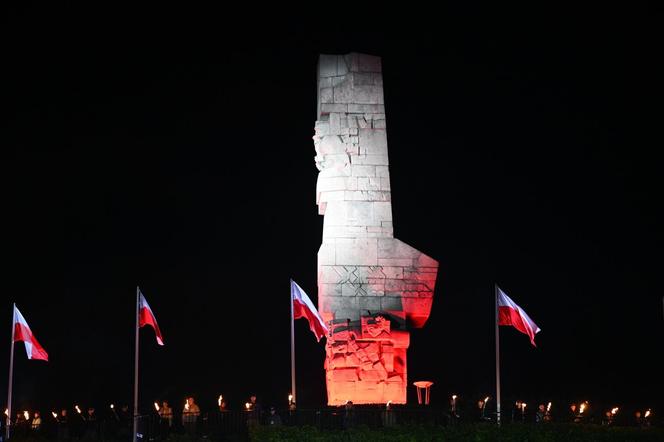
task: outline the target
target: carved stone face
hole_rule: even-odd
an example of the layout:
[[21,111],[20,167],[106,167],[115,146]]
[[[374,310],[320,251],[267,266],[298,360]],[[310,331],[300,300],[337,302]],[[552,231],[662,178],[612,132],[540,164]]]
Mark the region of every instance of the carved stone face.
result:
[[315,148],[317,154],[315,158],[316,166],[319,171],[326,176],[347,176],[351,174],[347,170],[350,166],[350,159],[343,142],[338,135],[326,135],[324,136],[314,135],[313,139]]

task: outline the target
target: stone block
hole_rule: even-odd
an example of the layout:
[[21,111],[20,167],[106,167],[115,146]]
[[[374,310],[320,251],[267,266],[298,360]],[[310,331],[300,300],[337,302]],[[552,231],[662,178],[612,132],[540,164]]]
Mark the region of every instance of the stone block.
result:
[[367,114],[385,114],[385,108],[383,104],[356,104],[352,103],[348,105],[348,113]]
[[[368,165],[369,166],[361,165],[353,166],[352,173],[353,176],[362,177],[376,177],[376,166]],[[347,189],[350,190],[355,190],[353,189]]]
[[344,265],[358,265],[373,266],[378,265],[377,250],[377,239],[370,238],[362,239],[353,239],[339,238],[335,243],[335,254],[337,264]]
[[[354,87],[346,97],[346,101],[338,101],[340,102],[373,105],[383,105],[384,103],[383,91],[381,86],[367,85]],[[337,88],[335,88],[335,102],[336,100],[336,92]],[[380,113],[378,112],[370,112],[373,113]]]
[[387,166],[389,165],[388,156],[386,155],[380,155],[366,154],[360,147],[360,156],[354,159],[352,163],[359,165],[374,165],[381,166],[379,165]]
[[338,113],[343,113],[347,112],[348,105],[344,104],[340,104],[336,103],[332,104],[328,103],[322,103],[321,106],[321,113],[323,114]]
[[340,76],[332,77],[331,80],[331,86],[334,87],[340,86],[342,84],[346,82],[347,82],[347,76],[343,75],[345,76]]
[[329,125],[329,129],[331,134],[339,134],[341,130],[341,115],[338,113],[330,113]]
[[380,57],[364,54],[360,54],[359,59],[359,72],[365,72],[380,73],[382,69],[381,68],[381,61]]
[[383,296],[369,296],[361,297],[357,300],[358,304],[358,308],[362,311],[363,314],[367,314],[367,312],[375,313],[381,311],[381,301]]
[[355,53],[351,53],[343,56],[346,65],[349,71],[354,72],[358,72],[359,70],[359,54]]
[[322,104],[329,103],[333,103],[333,89],[331,88],[321,88],[320,91],[320,103]]
[[[408,267],[413,265],[413,260],[405,258],[396,258],[398,259],[390,258],[378,258],[378,265],[385,266],[393,266]],[[378,238],[379,241],[382,238]]]
[[391,203],[382,201],[372,202],[373,206],[373,218],[374,224],[380,225],[382,227],[384,222],[393,220],[392,219]]
[[387,166],[376,166],[376,176],[378,177],[389,178],[389,167]]
[[377,74],[371,73],[354,73],[353,78],[353,87],[359,86],[366,85],[375,85],[375,75]]
[[336,382],[341,382],[358,381],[358,370],[354,368],[344,368],[342,369],[332,370],[327,373],[330,373],[333,381]]
[[387,156],[387,140],[385,131],[375,130],[368,128],[364,129],[359,129],[359,140],[362,153],[366,153],[368,155],[382,155]]
[[355,102],[355,95],[352,86],[349,82],[344,82],[339,85],[335,87],[333,94],[335,103],[344,103],[346,104]]
[[319,77],[322,78],[336,76],[338,75],[337,64],[338,55],[321,55],[319,58]]
[[335,249],[334,244],[326,243],[322,243],[319,249],[318,254],[318,262],[320,266],[327,266],[335,264]]

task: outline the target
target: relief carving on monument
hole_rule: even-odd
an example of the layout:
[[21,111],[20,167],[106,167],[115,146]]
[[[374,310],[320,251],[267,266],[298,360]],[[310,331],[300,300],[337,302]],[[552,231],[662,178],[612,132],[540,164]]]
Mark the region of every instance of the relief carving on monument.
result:
[[329,405],[343,405],[349,400],[356,404],[387,403],[404,404],[406,400],[407,378],[406,352],[409,345],[409,327],[422,328],[430,314],[438,267],[438,262],[393,237],[391,199],[385,113],[380,57],[352,53],[345,55],[321,55],[319,60],[318,97],[318,119],[315,125],[314,145],[317,154],[315,160],[319,173],[316,192],[319,214],[324,215],[323,240],[318,253],[318,301],[320,315],[331,325],[326,347],[325,369]]

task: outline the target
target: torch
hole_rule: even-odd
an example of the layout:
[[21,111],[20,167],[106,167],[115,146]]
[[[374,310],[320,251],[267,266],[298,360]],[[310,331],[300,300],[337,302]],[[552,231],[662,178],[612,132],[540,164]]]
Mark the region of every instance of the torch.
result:
[[552,404],[550,401],[547,405],[546,412],[549,413],[551,409]]
[[75,409],[78,414],[79,414],[80,418],[84,421],[86,421],[86,419],[84,415],[82,415],[82,412],[79,406],[77,405],[75,405]]
[[390,410],[390,408],[391,400],[388,400],[387,404],[386,402],[386,410]]
[[190,400],[186,399],[184,407],[185,412],[188,413],[190,409],[189,401]]
[[26,411],[28,410],[24,411],[24,416],[27,422],[28,421],[30,420],[30,416],[28,411]]
[[8,408],[6,408],[4,412],[5,415],[8,416],[9,416]]
[[456,403],[457,395],[453,394],[452,397],[452,412],[455,413],[456,413]]
[[223,395],[220,394],[217,401],[218,405],[218,407],[222,408],[221,407],[223,399]]
[[579,415],[583,414],[587,406],[587,402],[582,402],[579,407]]
[[525,411],[527,404],[528,403],[522,402],[521,406],[522,422],[525,418]]
[[246,410],[249,411],[251,407],[251,404],[248,402],[246,402],[245,405]]
[[616,415],[619,410],[619,408],[618,407],[614,407],[611,411],[611,415],[614,416]]
[[118,416],[113,403],[111,403],[110,406],[110,408],[112,411],[115,419],[118,421],[120,420]]
[[53,412],[51,413],[53,417],[56,422],[59,422],[58,416],[56,412],[55,411],[51,411]]
[[651,414],[651,410],[649,409],[645,412],[644,416],[645,418],[649,418]]
[[290,394],[288,396],[288,402],[289,406],[291,406],[293,402],[293,396],[294,395]]

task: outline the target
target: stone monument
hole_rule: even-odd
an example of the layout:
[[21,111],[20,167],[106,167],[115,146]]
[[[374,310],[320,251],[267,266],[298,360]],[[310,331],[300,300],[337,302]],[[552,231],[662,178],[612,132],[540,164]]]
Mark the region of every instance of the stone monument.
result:
[[407,349],[409,345],[409,327],[422,328],[430,314],[438,266],[436,261],[394,237],[381,61],[379,57],[355,53],[344,55],[320,55],[318,70],[318,118],[315,125],[316,166],[319,170],[316,193],[319,214],[324,215],[323,240],[318,253],[318,296],[319,312],[331,328],[326,345],[325,370],[329,405],[344,405],[348,400],[356,404],[406,404],[407,378]]

